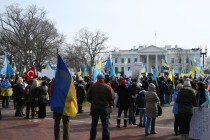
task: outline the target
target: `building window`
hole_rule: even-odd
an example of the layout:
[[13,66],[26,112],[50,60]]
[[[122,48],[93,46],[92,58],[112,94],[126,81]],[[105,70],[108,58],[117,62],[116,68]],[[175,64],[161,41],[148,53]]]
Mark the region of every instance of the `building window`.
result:
[[115,67],[115,72],[118,72],[118,67]]
[[186,58],[186,63],[189,63],[189,58]]
[[115,63],[117,63],[117,58],[115,58]]
[[124,63],[124,58],[121,58],[121,63]]
[[130,69],[130,67],[128,67],[128,72]]
[[181,58],[179,58],[179,62],[181,65]]
[[124,71],[124,67],[121,67],[121,72]]
[[137,62],[137,58],[136,59],[135,57],[134,62]]
[[128,58],[128,63],[130,63],[130,58]]
[[174,61],[174,58],[171,58],[171,62],[173,65]]

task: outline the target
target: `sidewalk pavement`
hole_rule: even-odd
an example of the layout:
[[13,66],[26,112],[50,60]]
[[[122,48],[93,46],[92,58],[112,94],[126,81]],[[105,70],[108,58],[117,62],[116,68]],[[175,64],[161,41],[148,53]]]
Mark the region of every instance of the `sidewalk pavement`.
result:
[[[25,119],[22,117],[14,117],[15,110],[12,108],[6,109],[2,109],[2,114],[3,118],[0,121],[0,140],[18,140],[16,139],[23,140],[54,140],[53,132],[53,128],[54,122],[52,118],[52,114],[48,105],[47,110],[47,117],[44,119]],[[145,129],[136,126],[130,125],[126,128],[120,127],[122,128],[116,128],[116,113],[112,113],[111,119],[110,130],[111,140],[179,140],[179,136],[174,136],[173,127],[171,126],[172,122],[172,115],[168,113],[171,111],[171,106],[162,108],[168,112],[163,113],[166,115],[161,116],[157,121],[156,126],[156,130],[159,134],[148,135],[150,136],[145,137],[144,133]],[[89,107],[84,107],[84,113],[80,114],[76,117],[71,119],[70,124],[70,128],[69,132],[71,140],[89,140],[89,133],[91,121],[89,113]],[[102,140],[102,128],[100,122],[98,126],[97,140]],[[61,125],[61,140],[62,138],[62,123]]]

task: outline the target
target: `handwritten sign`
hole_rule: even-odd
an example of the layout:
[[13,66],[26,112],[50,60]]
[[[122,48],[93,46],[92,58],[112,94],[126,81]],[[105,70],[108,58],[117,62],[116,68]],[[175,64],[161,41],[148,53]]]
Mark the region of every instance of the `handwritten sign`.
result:
[[209,120],[210,114],[210,108],[203,108],[201,112],[200,110],[199,112],[198,107],[194,107],[196,108],[193,108],[193,114],[190,124],[190,130],[189,137],[193,139],[206,140],[210,139],[210,118]]
[[132,68],[132,78],[137,78],[139,75],[143,66],[143,63],[141,62],[135,62]]

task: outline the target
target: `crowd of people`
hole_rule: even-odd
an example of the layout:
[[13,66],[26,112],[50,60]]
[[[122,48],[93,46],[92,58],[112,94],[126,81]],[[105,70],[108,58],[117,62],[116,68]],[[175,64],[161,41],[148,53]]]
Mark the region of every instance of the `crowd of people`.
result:
[[[32,119],[34,119],[36,114],[41,119],[46,117],[46,106],[49,102],[49,95],[50,95],[52,91],[50,91],[52,84],[51,80],[46,77],[40,80],[42,81],[39,85],[38,80],[39,79],[26,80],[22,77],[17,75],[16,76],[12,75],[10,79],[6,78],[2,78],[0,86],[1,88],[2,104],[2,108],[9,108],[9,102],[12,98],[13,102],[13,106],[15,110],[15,112],[14,116],[17,117],[24,117],[25,119],[29,119],[30,115]],[[26,107],[26,112],[23,112],[24,107]]]
[[[205,82],[203,78],[193,79],[185,77],[181,77],[175,76],[173,80],[168,78],[167,76],[158,77],[157,80],[152,80],[151,76],[145,76],[139,79],[135,78],[119,77],[99,74],[95,82],[91,81],[89,77],[74,76],[74,81],[76,90],[78,109],[78,113],[83,113],[83,101],[86,100],[91,104],[90,111],[92,122],[90,132],[90,140],[95,140],[97,133],[97,124],[100,117],[103,127],[102,136],[104,140],[110,140],[109,119],[113,110],[117,111],[117,125],[116,127],[120,129],[121,125],[121,116],[123,112],[123,127],[128,127],[128,125],[137,125],[140,127],[145,127],[145,136],[152,134],[158,134],[155,128],[156,120],[158,116],[158,106],[164,107],[164,105],[169,104],[174,101],[173,107],[174,121],[174,133],[176,136],[180,135],[181,139],[188,139],[190,127],[190,123],[193,113],[193,107],[198,107],[201,112],[203,108],[208,108],[210,101],[208,82]],[[7,88],[11,88],[13,93],[12,94],[1,94],[2,98],[2,108],[8,108],[10,98],[12,98],[15,111],[14,117],[24,117],[25,119],[34,118],[36,114],[41,119],[46,117],[46,105],[49,104],[50,96],[52,93],[53,79],[51,80],[46,77],[42,78],[42,82],[39,84],[37,79],[27,81],[19,76],[13,76],[9,79],[3,78],[1,81],[1,89]],[[68,135],[68,127],[66,127],[65,135]],[[22,112],[24,107],[26,107],[26,113]],[[139,120],[136,120],[136,115],[139,115]],[[54,117],[56,117],[55,113]]]
[[[157,134],[155,127],[156,119],[158,116],[158,106],[164,107],[164,105],[169,104],[173,101],[174,102],[172,111],[174,115],[174,135],[177,136],[184,140],[189,139],[190,121],[192,117],[193,113],[193,107],[197,107],[201,110],[208,107],[210,102],[209,91],[208,78],[206,77],[205,79],[201,77],[197,79],[192,79],[188,77],[180,77],[180,78],[176,75],[173,80],[168,78],[168,76],[163,76],[156,79],[158,80],[152,80],[152,77],[148,76],[145,76],[139,79],[133,78],[120,77],[120,78],[112,76],[104,75],[106,76],[99,76],[96,83],[91,84],[89,79],[85,76],[83,80],[82,76],[77,79],[79,84],[83,83],[84,89],[86,89],[87,94],[84,94],[83,98],[87,98],[91,105],[92,125],[90,134],[91,140],[94,140],[96,137],[96,129],[98,121],[98,117],[101,117],[103,128],[103,139],[109,139],[109,131],[108,124],[109,120],[103,120],[104,116],[104,112],[98,112],[97,117],[92,114],[94,108],[107,109],[106,118],[109,119],[110,108],[118,109],[117,120],[117,128],[121,128],[121,117],[122,111],[124,115],[123,127],[127,127],[127,124],[132,125],[137,125],[140,127],[145,127],[145,136],[148,136],[150,134]],[[103,85],[113,90],[110,91],[105,89],[101,87]],[[139,115],[139,124],[136,123],[136,115]],[[111,95],[110,96],[109,100],[105,101],[105,96]],[[77,95],[82,95],[78,90]],[[89,85],[94,85],[93,87]]]

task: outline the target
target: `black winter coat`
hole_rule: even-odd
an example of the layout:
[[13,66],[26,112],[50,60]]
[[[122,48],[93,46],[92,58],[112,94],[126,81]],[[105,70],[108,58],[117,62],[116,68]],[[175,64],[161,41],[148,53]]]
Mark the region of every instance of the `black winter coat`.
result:
[[126,85],[120,85],[119,88],[118,92],[118,96],[117,107],[120,108],[128,108],[130,106],[131,102],[131,94],[129,92],[128,87],[127,89]]

